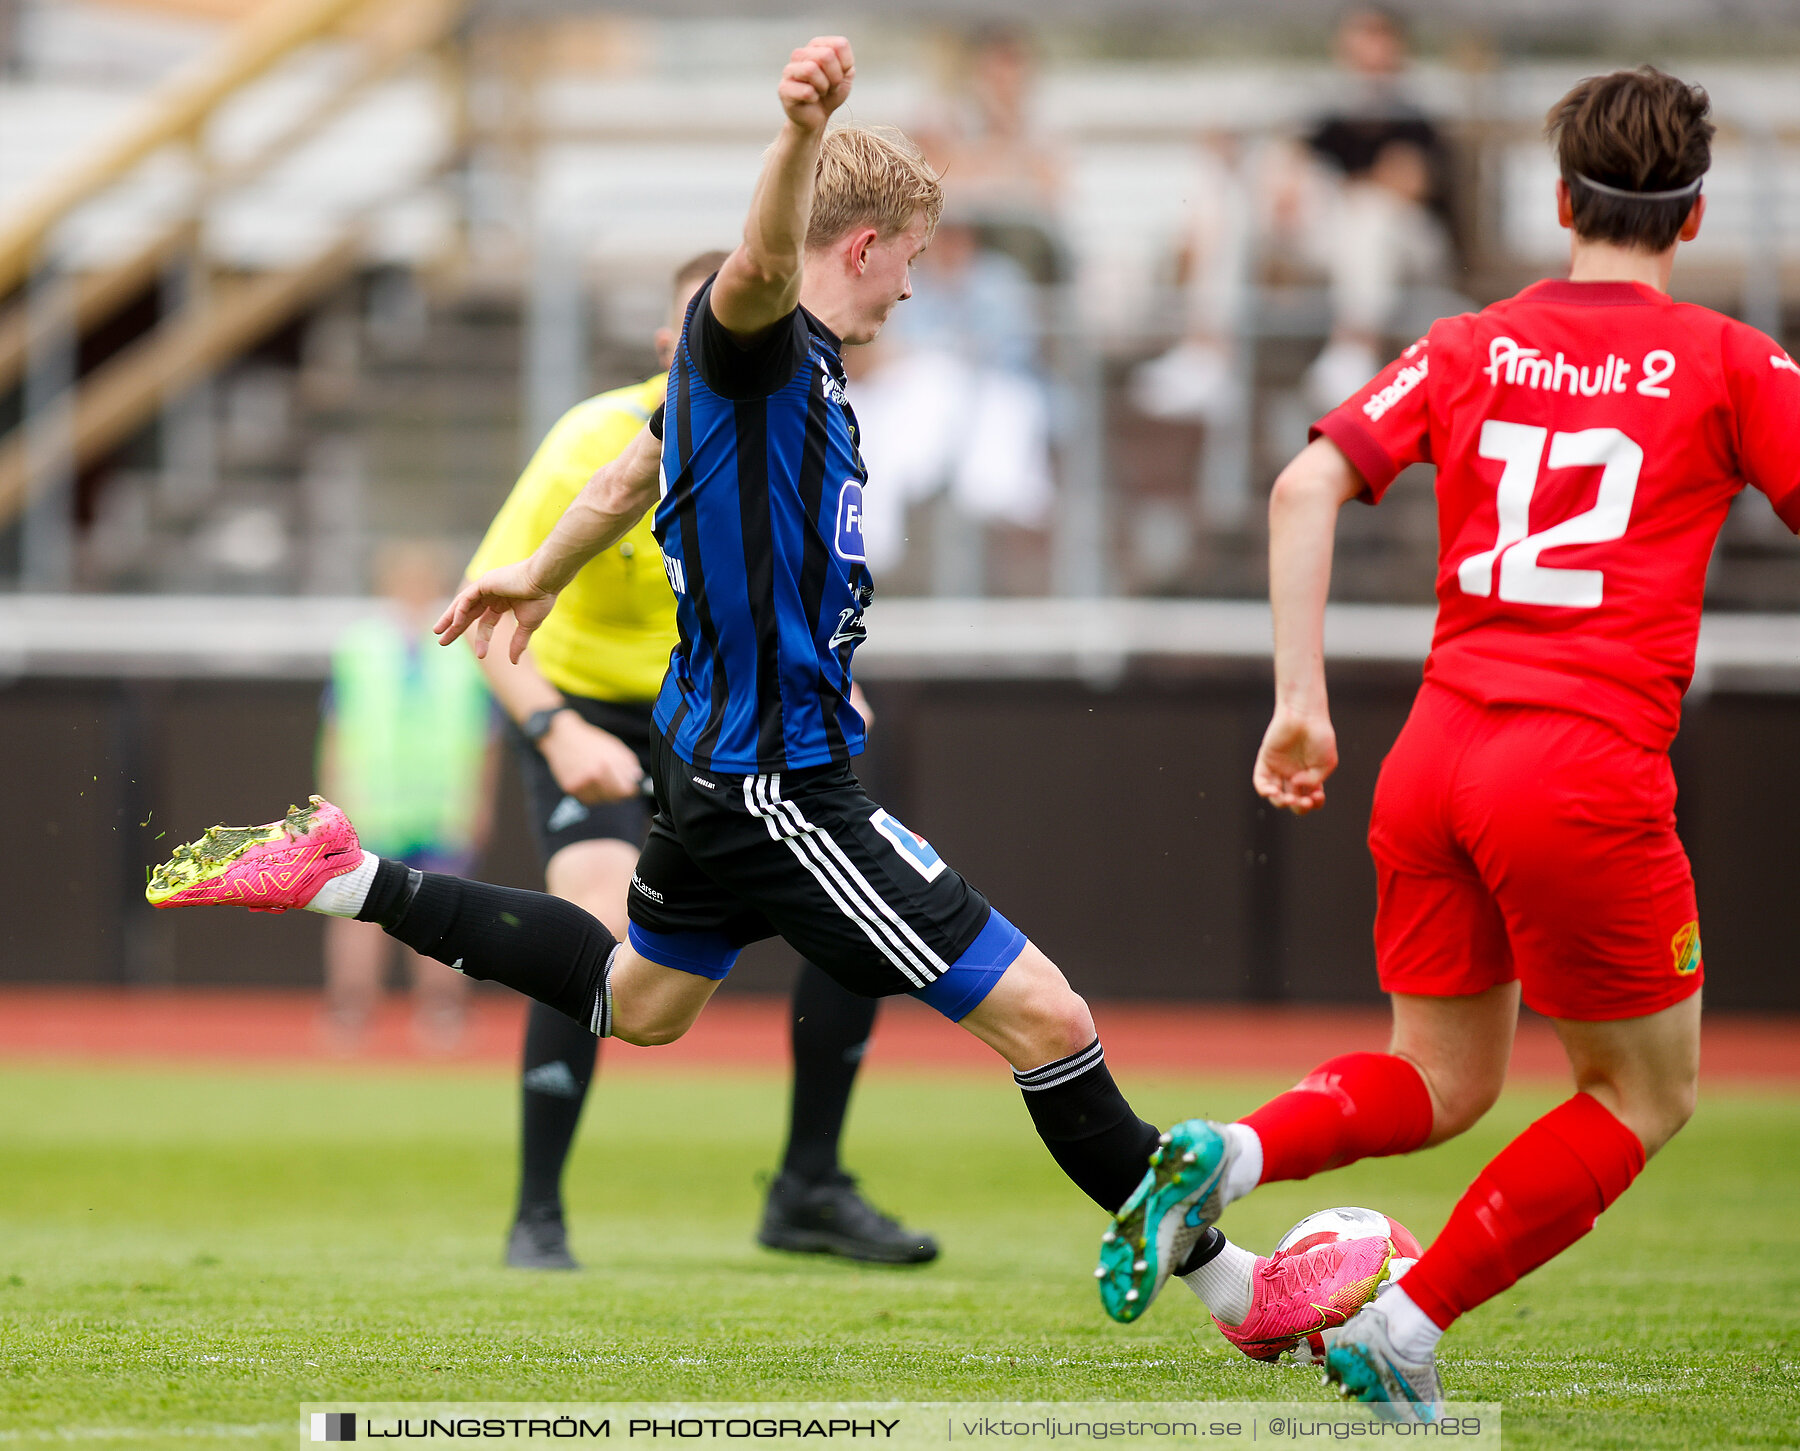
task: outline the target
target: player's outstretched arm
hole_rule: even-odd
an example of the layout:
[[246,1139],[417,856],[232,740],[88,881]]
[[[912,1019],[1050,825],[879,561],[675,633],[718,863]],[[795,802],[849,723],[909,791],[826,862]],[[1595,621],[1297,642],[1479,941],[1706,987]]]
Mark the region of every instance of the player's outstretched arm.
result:
[[614,461],[596,472],[571,503],[549,535],[527,559],[489,571],[464,585],[433,628],[444,645],[468,632],[477,658],[484,658],[496,624],[510,612],[516,623],[507,653],[517,663],[533,631],[547,618],[558,594],[592,556],[620,541],[657,498],[662,443],[646,426]]
[[1303,815],[1325,804],[1324,782],[1337,765],[1337,752],[1329,712],[1324,670],[1324,618],[1329,589],[1337,513],[1362,487],[1361,477],[1335,444],[1319,438],[1302,451],[1278,477],[1270,501],[1270,593],[1274,632],[1276,707],[1256,760],[1253,780],[1258,793],[1279,807]]
[[742,241],[721,268],[710,294],[713,316],[731,333],[744,342],[755,338],[793,311],[799,301],[806,236],[811,218],[815,169],[828,118],[848,97],[854,77],[854,58],[849,42],[841,36],[818,37],[792,52],[777,89],[787,119],[765,159],[751,203]]

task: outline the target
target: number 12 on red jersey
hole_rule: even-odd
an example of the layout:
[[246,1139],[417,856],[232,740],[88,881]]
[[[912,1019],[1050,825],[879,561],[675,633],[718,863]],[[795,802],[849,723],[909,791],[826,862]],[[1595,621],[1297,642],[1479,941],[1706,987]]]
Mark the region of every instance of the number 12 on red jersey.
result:
[[[1484,598],[1496,594],[1504,602],[1593,609],[1603,602],[1604,582],[1601,570],[1559,568],[1538,563],[1542,551],[1563,546],[1611,542],[1626,534],[1643,459],[1643,448],[1618,429],[1606,427],[1551,434],[1546,428],[1490,419],[1483,423],[1477,454],[1503,464],[1496,497],[1498,528],[1495,546],[1464,558],[1455,571],[1463,593]],[[1590,509],[1534,533],[1530,528],[1530,504],[1544,466],[1548,441],[1548,468],[1600,467],[1602,471],[1596,501]]]

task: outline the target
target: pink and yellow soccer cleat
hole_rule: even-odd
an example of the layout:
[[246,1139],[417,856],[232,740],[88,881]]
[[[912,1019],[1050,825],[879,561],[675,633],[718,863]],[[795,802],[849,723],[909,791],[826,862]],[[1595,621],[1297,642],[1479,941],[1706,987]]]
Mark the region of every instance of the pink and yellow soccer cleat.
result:
[[212,827],[197,841],[177,847],[171,859],[152,872],[144,895],[155,908],[208,904],[234,904],[261,911],[281,912],[307,905],[324,883],[360,865],[363,852],[352,824],[340,809],[314,794],[306,807],[291,807],[283,820],[250,828]]
[[1272,1361],[1308,1342],[1301,1359],[1323,1359],[1325,1333],[1342,1326],[1370,1300],[1388,1276],[1395,1249],[1389,1238],[1370,1237],[1319,1244],[1304,1250],[1279,1251],[1267,1258],[1259,1257],[1252,1275],[1252,1308],[1241,1325],[1232,1326],[1213,1318],[1225,1338],[1252,1359]]

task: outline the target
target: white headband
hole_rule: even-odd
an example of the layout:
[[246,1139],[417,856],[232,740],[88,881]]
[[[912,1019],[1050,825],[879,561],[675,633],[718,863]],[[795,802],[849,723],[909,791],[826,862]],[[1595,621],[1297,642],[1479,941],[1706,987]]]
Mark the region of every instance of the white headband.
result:
[[1653,202],[1688,198],[1697,195],[1701,188],[1703,178],[1698,178],[1680,188],[1658,191],[1633,191],[1616,187],[1600,182],[1581,173],[1572,173],[1577,180],[1593,190],[1602,194],[1628,200]]

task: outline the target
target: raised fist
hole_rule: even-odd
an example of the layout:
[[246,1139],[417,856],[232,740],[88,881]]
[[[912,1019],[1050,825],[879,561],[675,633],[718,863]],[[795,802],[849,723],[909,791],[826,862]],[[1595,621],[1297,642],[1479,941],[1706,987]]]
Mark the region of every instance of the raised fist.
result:
[[854,57],[849,41],[842,36],[814,37],[807,45],[793,51],[778,86],[778,93],[788,119],[805,130],[815,131],[823,128],[829,115],[848,97],[854,77]]

